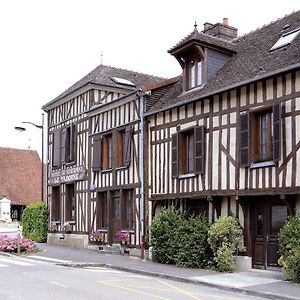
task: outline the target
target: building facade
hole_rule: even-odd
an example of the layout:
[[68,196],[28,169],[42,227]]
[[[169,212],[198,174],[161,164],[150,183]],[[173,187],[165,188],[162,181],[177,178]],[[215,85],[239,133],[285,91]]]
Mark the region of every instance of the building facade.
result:
[[[299,22],[300,12],[296,12],[239,38],[237,36],[237,29],[228,25],[228,20],[224,18],[223,23],[213,24],[205,23],[203,31],[198,33],[197,28],[168,52],[182,65],[183,74],[180,80],[168,87],[166,92],[157,101],[149,100],[155,104],[147,111],[149,138],[148,144],[149,162],[148,170],[149,186],[149,206],[152,217],[159,213],[161,207],[175,205],[184,211],[209,217],[212,221],[222,216],[232,215],[237,216],[244,231],[247,255],[252,258],[252,266],[260,268],[264,268],[278,265],[278,233],[288,216],[300,211],[299,180],[300,110],[300,37]],[[158,92],[156,89],[147,91],[150,98]]]
[[[190,214],[202,215],[213,221],[222,216],[233,215],[237,217],[244,231],[247,256],[251,257],[253,267],[262,268],[277,266],[278,254],[278,233],[287,217],[300,211],[300,130],[300,12],[295,12],[239,38],[236,28],[229,25],[227,18],[216,24],[205,23],[202,32],[195,26],[195,30],[168,51],[182,67],[182,75],[168,80],[101,65],[61,95],[43,107],[48,112],[49,144],[48,188],[51,216],[49,240],[62,243],[71,238],[74,244],[87,246],[91,231],[98,231],[101,244],[112,244],[118,241],[117,232],[126,232],[128,245],[139,247],[149,232],[149,225],[161,208],[173,205]],[[61,237],[66,223],[72,227],[72,233]]]
[[86,247],[91,242],[91,238],[101,244],[111,244],[118,241],[118,232],[123,231],[127,236],[127,243],[134,246],[139,245],[144,231],[144,221],[139,209],[144,206],[140,196],[141,179],[139,165],[140,155],[140,98],[135,96],[142,85],[162,80],[162,78],[141,74],[134,72],[100,65],[90,73],[59,96],[47,104],[43,108],[48,114],[48,143],[49,147],[48,178],[48,197],[50,209],[49,242],[70,245],[77,247]]

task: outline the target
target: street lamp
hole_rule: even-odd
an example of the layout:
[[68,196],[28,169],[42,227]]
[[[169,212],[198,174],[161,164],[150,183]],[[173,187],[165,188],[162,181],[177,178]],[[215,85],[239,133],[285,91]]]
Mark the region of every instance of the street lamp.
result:
[[[25,124],[29,124],[34,126],[37,128],[42,130],[42,160],[41,158],[42,164],[42,173],[41,180],[42,178],[41,187],[41,192],[42,202],[44,199],[44,164],[43,160],[44,162],[44,115],[42,112],[42,125],[38,125],[34,123],[26,121],[20,123]],[[22,132],[26,131],[26,129],[25,127],[17,126],[15,128],[18,132]]]

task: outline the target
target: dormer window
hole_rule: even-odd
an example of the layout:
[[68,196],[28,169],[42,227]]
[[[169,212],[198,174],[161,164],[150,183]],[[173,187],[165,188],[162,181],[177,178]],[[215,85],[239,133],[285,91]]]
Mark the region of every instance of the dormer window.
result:
[[188,90],[196,87],[201,85],[202,83],[202,62],[201,58],[191,58],[193,59],[189,59],[186,64],[186,90]]

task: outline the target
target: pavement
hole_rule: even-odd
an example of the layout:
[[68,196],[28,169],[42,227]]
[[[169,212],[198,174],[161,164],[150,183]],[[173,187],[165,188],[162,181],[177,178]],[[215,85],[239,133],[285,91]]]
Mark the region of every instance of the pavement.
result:
[[235,291],[254,296],[270,299],[300,299],[300,285],[285,281],[280,270],[257,270],[253,269],[247,272],[227,273],[221,273],[213,271],[200,269],[180,268],[173,265],[166,265],[144,260],[126,255],[121,255],[103,254],[95,250],[81,249],[75,249],[67,247],[46,244],[37,244],[41,251],[37,253],[27,255],[27,258],[53,262],[68,267],[106,267],[129,272],[189,283],[203,285],[225,290]]

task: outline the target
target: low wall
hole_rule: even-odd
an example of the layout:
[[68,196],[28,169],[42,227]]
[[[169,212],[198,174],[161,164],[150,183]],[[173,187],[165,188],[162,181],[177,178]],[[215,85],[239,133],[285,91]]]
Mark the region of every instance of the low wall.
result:
[[79,249],[88,248],[88,235],[81,234],[77,234],[57,233],[48,233],[47,238],[47,242],[50,244],[62,246],[75,248]]

